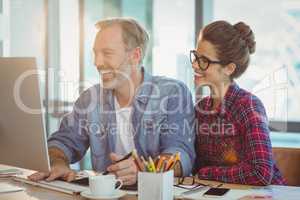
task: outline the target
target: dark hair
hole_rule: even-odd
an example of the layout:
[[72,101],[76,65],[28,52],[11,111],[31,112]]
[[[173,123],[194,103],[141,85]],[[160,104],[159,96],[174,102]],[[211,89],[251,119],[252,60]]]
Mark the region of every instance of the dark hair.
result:
[[201,33],[201,39],[207,41],[211,43],[216,47],[218,59],[225,63],[235,63],[236,67],[235,71],[231,74],[230,79],[238,78],[242,74],[245,72],[249,64],[250,58],[250,54],[254,53],[256,44],[254,34],[249,26],[242,22],[238,22],[237,24],[233,25],[225,21],[216,21],[206,26],[205,26]]

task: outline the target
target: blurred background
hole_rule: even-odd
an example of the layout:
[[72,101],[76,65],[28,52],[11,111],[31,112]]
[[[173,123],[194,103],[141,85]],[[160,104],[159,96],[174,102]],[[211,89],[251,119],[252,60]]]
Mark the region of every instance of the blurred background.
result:
[[[95,23],[103,18],[120,16],[133,17],[139,21],[149,32],[151,39],[144,65],[147,71],[154,75],[162,75],[179,79],[186,83],[190,89],[194,93],[192,68],[189,59],[189,51],[195,48],[195,44],[200,28],[215,20],[227,20],[231,23],[243,21],[249,25],[255,33],[257,44],[257,51],[252,57],[251,63],[247,71],[237,82],[243,87],[260,97],[265,106],[270,120],[271,136],[273,146],[286,147],[300,147],[300,24],[300,0],[254,0],[250,1],[230,0],[89,0],[0,0],[0,56],[23,57],[36,57],[41,76],[41,90],[45,112],[46,130],[48,135],[57,130],[60,121],[64,114],[70,111],[74,102],[82,91],[94,84],[99,82],[98,74],[94,65],[92,49],[94,37],[96,32]],[[90,169],[89,155],[73,167]]]

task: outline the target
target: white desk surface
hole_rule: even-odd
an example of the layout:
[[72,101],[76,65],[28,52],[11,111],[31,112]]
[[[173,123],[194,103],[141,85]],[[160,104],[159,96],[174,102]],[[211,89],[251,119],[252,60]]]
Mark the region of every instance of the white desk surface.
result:
[[[86,199],[78,195],[71,195],[39,187],[15,181],[10,178],[0,178],[0,183],[6,183],[24,188],[25,190],[20,192],[0,194],[0,200],[72,200],[82,200]],[[267,187],[267,191],[271,191],[273,199],[284,200],[300,200],[300,187],[284,186],[278,186],[272,185]],[[221,187],[229,188],[236,192],[241,190],[246,192],[245,193],[249,193],[249,190],[253,190],[253,186],[242,185],[230,184],[225,184]],[[123,200],[134,200],[138,199],[136,195],[128,195],[120,199]],[[199,180],[202,183],[216,185],[220,182]],[[0,165],[0,169],[7,168],[10,166]],[[24,173],[32,173],[32,171],[24,170]],[[199,195],[199,199],[207,199],[209,198],[204,198]],[[259,187],[254,187],[260,189],[264,190]],[[220,199],[228,199],[226,198],[217,198]],[[186,199],[191,199],[189,198],[183,198]],[[181,198],[176,198],[179,199]]]

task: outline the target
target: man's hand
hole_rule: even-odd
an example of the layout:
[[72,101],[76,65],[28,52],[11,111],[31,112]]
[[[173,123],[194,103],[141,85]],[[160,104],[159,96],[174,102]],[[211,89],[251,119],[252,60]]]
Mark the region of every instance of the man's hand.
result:
[[116,163],[119,160],[123,157],[114,153],[111,153],[110,155],[111,161],[112,159],[113,164],[108,167],[107,170],[108,171],[116,175],[118,179],[120,179],[122,180],[124,185],[130,185],[135,184],[137,180],[137,176],[138,170],[133,159],[134,158],[130,158],[120,162]]
[[29,176],[29,180],[36,181],[44,180],[48,181],[52,181],[56,179],[61,178],[64,180],[69,182],[75,179],[76,175],[76,173],[67,166],[64,164],[56,164],[51,167],[51,171],[49,173],[37,172]]
[[33,181],[39,181],[41,180],[52,181],[59,178],[69,182],[75,179],[76,175],[74,171],[69,168],[69,162],[66,157],[64,153],[64,152],[57,148],[49,148],[49,154],[51,167],[51,171],[48,173],[38,172],[31,175],[28,178]]

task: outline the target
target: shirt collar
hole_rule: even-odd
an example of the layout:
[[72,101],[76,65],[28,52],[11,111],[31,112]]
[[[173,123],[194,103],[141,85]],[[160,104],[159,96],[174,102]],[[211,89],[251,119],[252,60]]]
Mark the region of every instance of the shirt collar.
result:
[[142,70],[143,78],[143,82],[139,87],[137,93],[135,97],[136,100],[144,104],[146,104],[148,100],[149,99],[152,92],[153,85],[152,80],[152,76],[145,71],[144,67],[142,67],[141,70]]

